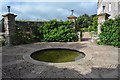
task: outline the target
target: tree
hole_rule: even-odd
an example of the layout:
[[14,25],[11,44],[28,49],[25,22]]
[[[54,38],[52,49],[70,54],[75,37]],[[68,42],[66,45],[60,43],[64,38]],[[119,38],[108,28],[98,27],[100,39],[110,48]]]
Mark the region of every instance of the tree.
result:
[[97,32],[98,23],[98,19],[97,15],[92,15],[91,18],[92,22],[91,20],[91,24],[88,29],[90,30],[88,31],[93,31]]
[[91,23],[91,19],[89,15],[88,14],[84,14],[84,15],[78,17],[77,20],[77,30],[80,30],[82,28],[88,28]]

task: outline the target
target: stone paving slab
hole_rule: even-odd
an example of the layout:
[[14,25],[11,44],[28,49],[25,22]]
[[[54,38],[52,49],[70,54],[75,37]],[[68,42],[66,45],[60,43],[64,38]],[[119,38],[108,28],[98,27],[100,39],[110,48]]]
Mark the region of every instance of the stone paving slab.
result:
[[[65,43],[55,42],[48,43],[42,42],[44,43],[38,43],[22,45],[10,47],[3,47],[2,53],[1,58],[2,56],[2,77],[5,78],[118,78],[118,48],[113,47],[109,46],[102,46],[90,43],[91,42],[69,42]],[[25,55],[29,55],[33,52],[39,50],[47,48],[55,48],[57,47],[62,48],[66,48],[78,50],[84,52],[87,56],[83,59],[77,61],[65,63],[40,63],[39,61],[35,63],[34,64],[34,59],[33,62],[31,58],[31,60],[25,59],[27,58],[23,56]]]

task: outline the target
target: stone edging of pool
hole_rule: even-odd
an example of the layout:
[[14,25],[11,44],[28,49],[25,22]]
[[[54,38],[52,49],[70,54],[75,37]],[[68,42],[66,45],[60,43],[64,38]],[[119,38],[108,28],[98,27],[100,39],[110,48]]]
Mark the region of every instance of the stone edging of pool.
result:
[[[85,57],[81,59],[78,59],[74,61],[69,62],[57,63],[46,62],[34,60],[33,57],[32,59],[30,55],[34,52],[39,51],[37,50],[49,49],[51,48],[45,47],[47,48],[35,49],[30,51],[32,52],[27,51],[29,52],[25,52],[27,53],[23,55],[24,60],[31,63],[38,65],[56,65],[69,64],[67,65],[71,64],[69,65],[74,64],[79,64],[77,65],[83,64],[88,61],[91,60],[92,56],[93,55],[91,55],[86,51],[81,50],[79,49],[75,49],[67,47],[55,47],[57,48],[61,48],[65,49],[63,48],[67,49],[76,50],[84,53],[85,55]],[[54,48],[54,47],[53,46],[53,48]]]

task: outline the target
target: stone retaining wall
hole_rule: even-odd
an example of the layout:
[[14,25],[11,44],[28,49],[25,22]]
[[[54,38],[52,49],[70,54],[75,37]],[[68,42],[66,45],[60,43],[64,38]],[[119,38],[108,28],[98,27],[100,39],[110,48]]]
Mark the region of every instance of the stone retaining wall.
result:
[[40,21],[24,21],[26,22],[18,21],[19,20],[15,21],[16,23],[16,25],[14,26],[18,27],[16,28],[24,26],[27,27],[38,27],[44,24],[46,22]]

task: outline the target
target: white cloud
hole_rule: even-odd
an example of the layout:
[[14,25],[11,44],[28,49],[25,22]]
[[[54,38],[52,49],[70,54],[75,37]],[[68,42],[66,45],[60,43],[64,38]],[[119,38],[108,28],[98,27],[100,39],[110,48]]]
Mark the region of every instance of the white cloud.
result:
[[74,9],[75,10],[74,15],[77,16],[81,15],[82,14],[87,13],[91,15],[91,14],[95,14],[97,9],[97,5],[96,2],[87,3],[85,2],[86,3],[78,2],[61,2],[63,3],[57,2],[45,2],[47,3],[43,2],[45,3],[41,2],[7,2],[3,4],[2,8],[3,10],[2,9],[2,14],[7,12],[7,8],[6,6],[10,5],[11,7],[11,12],[16,14],[19,15],[15,18],[20,19],[28,19],[33,20],[37,19],[44,20],[49,20],[55,18],[60,20],[63,19],[61,20],[66,20],[67,18],[71,13],[71,9]]
[[[0,0],[3,2],[98,2],[98,0]],[[105,0],[105,2],[116,2],[120,1],[120,0]]]
[[[99,0],[1,0],[4,2],[97,2]],[[115,0],[113,0],[113,1],[114,1]]]

